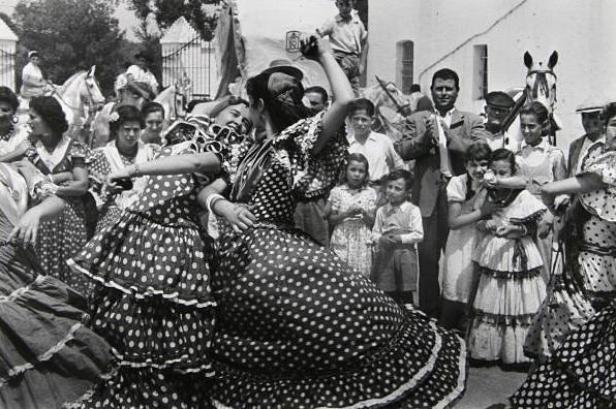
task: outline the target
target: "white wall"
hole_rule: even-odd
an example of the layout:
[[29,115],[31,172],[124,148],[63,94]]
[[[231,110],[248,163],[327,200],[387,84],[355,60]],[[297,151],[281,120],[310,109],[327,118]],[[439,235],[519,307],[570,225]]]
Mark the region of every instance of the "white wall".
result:
[[9,87],[16,92],[20,91],[15,89],[15,64],[16,42],[11,40],[0,40],[0,85]]
[[[616,48],[608,42],[616,37],[616,26],[613,22],[616,12],[616,0],[466,0],[462,1],[446,0],[380,0],[370,2],[369,19],[369,43],[368,81],[373,83],[375,74],[387,79],[395,79],[396,41],[411,40],[415,43],[414,82],[420,82],[423,91],[428,91],[432,73],[438,69],[448,67],[457,71],[462,79],[458,107],[480,113],[484,102],[472,99],[473,61],[473,45],[484,44],[488,45],[488,85],[490,91],[523,86],[526,71],[522,59],[527,49],[537,61],[546,61],[552,50],[558,50],[560,57],[554,72],[558,74],[556,111],[563,123],[563,131],[558,133],[559,145],[564,146],[583,131],[574,107],[594,93],[601,93],[616,100]],[[480,34],[501,18],[500,22],[486,33]],[[502,17],[517,6],[521,5],[508,16]],[[444,60],[429,68],[444,56]]]

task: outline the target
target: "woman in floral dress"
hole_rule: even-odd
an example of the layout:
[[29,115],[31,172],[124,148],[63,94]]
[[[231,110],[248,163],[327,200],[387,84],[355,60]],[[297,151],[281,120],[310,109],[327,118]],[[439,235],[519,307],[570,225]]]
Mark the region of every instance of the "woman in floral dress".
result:
[[67,285],[48,275],[41,269],[31,248],[36,241],[37,231],[42,219],[60,216],[66,204],[64,200],[45,193],[45,189],[39,189],[44,182],[44,177],[29,162],[12,165],[0,164],[0,357],[0,407],[14,409],[59,409],[88,395],[93,385],[109,376],[113,370],[113,357],[109,345],[86,327],[88,316],[84,310],[85,300]]
[[320,61],[328,77],[335,96],[333,105],[325,112],[309,119],[302,102],[301,71],[287,66],[270,68],[248,81],[247,90],[250,97],[250,117],[257,130],[257,140],[243,155],[229,201],[212,193],[206,199],[212,211],[226,221],[222,226],[218,254],[219,258],[212,285],[217,304],[214,340],[211,348],[217,374],[211,393],[217,408],[309,408],[332,407],[342,408],[409,407],[445,407],[462,395],[465,379],[465,346],[460,338],[439,328],[420,312],[403,310],[362,275],[351,270],[331,251],[315,243],[292,226],[295,202],[324,194],[333,186],[346,150],[343,128],[347,105],[353,98],[351,87],[324,40],[318,40],[316,47],[307,49],[306,54]]
[[55,194],[65,199],[67,204],[61,216],[44,222],[39,235],[36,251],[44,271],[66,283],[77,291],[85,295],[88,290],[87,282],[81,275],[72,274],[65,262],[82,249],[87,240],[84,199],[88,188],[88,175],[85,161],[86,153],[85,147],[65,134],[68,124],[60,104],[52,97],[33,97],[30,102],[30,125],[32,129],[32,138],[37,140],[26,153],[26,158],[33,164],[56,185]]
[[110,121],[110,132],[113,139],[104,146],[94,150],[87,160],[88,172],[91,183],[90,191],[96,200],[98,211],[98,219],[96,231],[100,231],[105,227],[116,222],[119,218],[122,211],[134,203],[147,184],[147,177],[139,178],[133,181],[130,189],[120,190],[113,190],[106,184],[107,176],[113,172],[135,163],[143,163],[153,159],[158,150],[156,145],[143,143],[140,139],[140,133],[144,123],[142,115],[136,107],[128,105],[118,107],[116,120]]

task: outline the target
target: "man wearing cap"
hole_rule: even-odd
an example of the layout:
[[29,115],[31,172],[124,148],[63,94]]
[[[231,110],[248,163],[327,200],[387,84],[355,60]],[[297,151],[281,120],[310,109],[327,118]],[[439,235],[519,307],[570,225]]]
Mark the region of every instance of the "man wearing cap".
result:
[[158,93],[159,89],[159,85],[153,73],[149,70],[149,66],[154,63],[152,56],[148,53],[141,51],[135,55],[136,64],[130,66],[126,71],[127,83],[138,90],[136,91],[142,91],[142,96],[147,99],[153,99]]
[[483,121],[478,115],[458,110],[455,106],[459,90],[459,78],[456,72],[447,68],[435,72],[432,79],[431,92],[436,112],[424,111],[414,113],[405,119],[402,139],[395,144],[396,150],[405,161],[415,159],[415,181],[412,193],[413,200],[420,208],[423,220],[424,240],[419,245],[419,262],[420,266],[419,289],[419,305],[421,310],[433,317],[438,318],[440,307],[440,292],[438,280],[439,270],[439,260],[444,249],[449,231],[446,187],[450,177],[465,173],[464,155],[469,145],[477,141],[485,141],[486,137]]
[[486,100],[485,112],[487,117],[485,124],[486,132],[486,141],[492,150],[503,148],[511,149],[510,145],[506,139],[502,128],[503,122],[515,104],[514,99],[504,92],[498,91],[487,93],[485,100]]
[[580,113],[583,127],[585,131],[584,135],[574,140],[569,147],[568,163],[569,177],[573,177],[581,171],[582,160],[586,155],[590,147],[596,144],[605,144],[605,135],[603,131],[603,122],[601,118],[601,113],[604,106],[604,101],[595,97],[584,102],[577,107],[576,112]]
[[42,71],[39,65],[40,63],[40,58],[39,53],[35,50],[33,50],[28,53],[29,62],[24,67],[22,71],[22,83],[20,91],[21,97],[29,99],[37,96],[41,96],[45,93],[48,83],[45,79]]

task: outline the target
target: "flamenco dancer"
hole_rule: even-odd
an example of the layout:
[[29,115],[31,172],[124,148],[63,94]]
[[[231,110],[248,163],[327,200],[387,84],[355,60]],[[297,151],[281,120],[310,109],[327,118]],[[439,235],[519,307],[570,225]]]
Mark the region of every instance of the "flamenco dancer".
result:
[[569,268],[579,268],[583,275],[585,291],[598,309],[602,305],[596,302],[601,296],[603,303],[610,302],[585,323],[574,329],[560,339],[558,348],[552,352],[551,359],[541,365],[531,373],[519,390],[509,399],[516,409],[563,408],[616,408],[616,368],[614,364],[616,357],[616,302],[613,297],[616,269],[616,162],[616,103],[611,103],[605,109],[606,143],[602,154],[596,155],[589,151],[582,166],[582,173],[576,177],[548,184],[541,189],[547,202],[552,202],[557,194],[578,194],[579,200],[590,218],[583,225],[583,240],[578,258],[579,266],[565,266]]
[[273,67],[248,80],[247,91],[250,98],[249,116],[259,136],[249,150],[244,150],[229,200],[211,192],[206,199],[210,209],[224,220],[219,241],[219,265],[214,273],[212,286],[217,303],[214,339],[211,349],[217,375],[210,394],[218,408],[306,408],[447,407],[463,394],[465,379],[465,345],[460,338],[438,327],[420,312],[403,310],[362,275],[354,272],[332,253],[292,226],[295,202],[324,194],[334,185],[346,148],[343,125],[347,107],[354,95],[349,83],[333,56],[327,42],[320,40],[304,54],[319,61],[326,73],[334,94],[334,102],[327,112],[311,117],[302,103],[301,71],[290,67]]
[[18,163],[11,165],[0,163],[0,357],[0,407],[14,409],[55,409],[87,397],[93,385],[107,378],[113,370],[113,357],[109,345],[85,326],[87,315],[82,309],[86,302],[79,294],[60,281],[43,273],[32,251],[43,219],[59,217],[65,209],[66,202],[58,197],[46,194],[39,188],[44,177],[30,163]]
[[[196,118],[195,122],[177,122],[165,137],[178,143],[163,149],[154,161],[129,165],[111,173],[110,179],[150,175],[141,195],[115,222],[102,229],[69,264],[74,271],[84,274],[96,284],[92,298],[92,328],[115,348],[120,367],[115,377],[100,385],[92,397],[82,405],[87,408],[180,408],[184,409],[209,407],[209,389],[204,385],[213,372],[209,351],[212,337],[214,300],[210,288],[210,274],[213,251],[211,240],[201,230],[199,218],[200,207],[196,200],[197,194],[221,169],[223,146],[207,134],[208,118]],[[236,136],[230,128],[216,126],[217,130],[230,138]]]

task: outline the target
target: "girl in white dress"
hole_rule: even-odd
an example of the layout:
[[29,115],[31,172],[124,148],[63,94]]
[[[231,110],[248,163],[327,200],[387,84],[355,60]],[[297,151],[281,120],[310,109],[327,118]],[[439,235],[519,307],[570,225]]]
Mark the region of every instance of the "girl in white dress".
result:
[[495,208],[493,203],[486,200],[487,191],[483,184],[483,177],[488,168],[491,151],[490,146],[483,142],[478,142],[470,146],[466,154],[466,173],[452,178],[448,183],[447,190],[450,232],[447,241],[442,269],[442,309],[439,323],[446,328],[465,331],[465,309],[473,279],[473,267],[472,256],[478,233],[475,225],[477,221],[493,212]]

